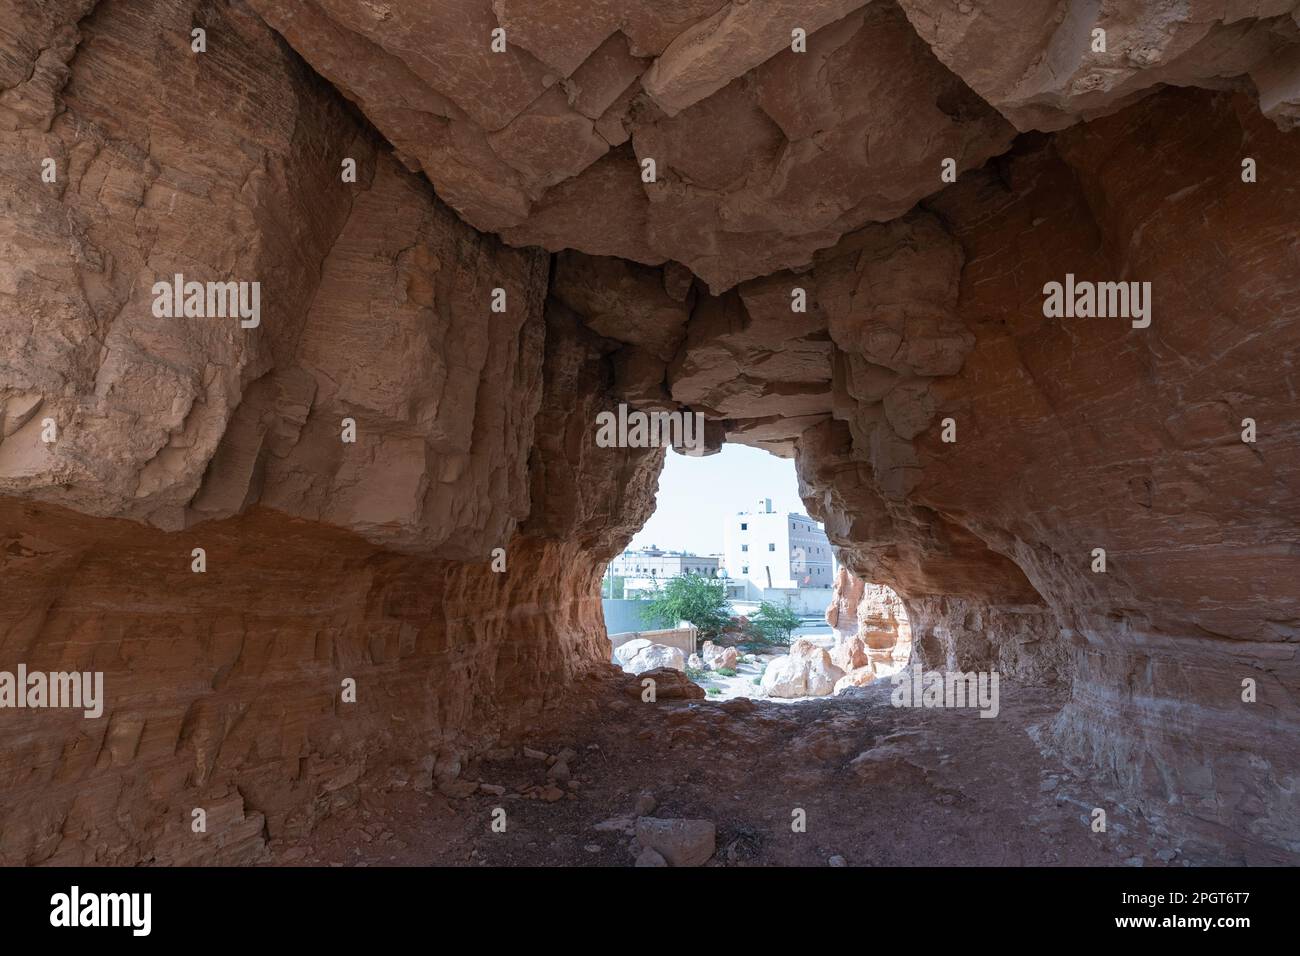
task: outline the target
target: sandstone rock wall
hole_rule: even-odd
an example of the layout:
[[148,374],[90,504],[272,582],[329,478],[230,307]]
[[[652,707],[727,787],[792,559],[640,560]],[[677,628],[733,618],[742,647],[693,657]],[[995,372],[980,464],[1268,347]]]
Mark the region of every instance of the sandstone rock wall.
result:
[[[5,602],[0,617],[0,653],[8,669],[103,671],[107,703],[103,718],[86,721],[78,711],[7,711],[0,749],[0,860],[5,864],[248,863],[264,858],[267,842],[299,837],[325,814],[356,799],[358,785],[451,789],[467,756],[552,706],[573,681],[604,666],[600,604],[595,596],[600,571],[578,545],[520,537],[509,544],[511,571],[385,551],[352,534],[261,509],[177,535],[7,499],[3,504]],[[195,541],[207,548],[208,572],[190,573],[187,548]],[[207,834],[192,833],[192,810],[207,811]],[[341,702],[342,681],[356,680],[356,703]]]
[[[1055,725],[1056,741],[1162,805],[1190,810],[1210,845],[1221,841],[1240,860],[1295,847],[1297,808],[1287,783],[1299,769],[1294,746],[1295,614],[1294,495],[1297,463],[1288,356],[1296,346],[1294,209],[1289,192],[1254,191],[1239,175],[1244,154],[1281,176],[1295,165],[1298,143],[1262,118],[1243,96],[1165,93],[1117,116],[1023,144],[1012,155],[936,197],[928,206],[965,252],[957,310],[975,341],[956,374],[931,379],[932,419],[953,418],[957,441],[946,444],[932,426],[910,444],[915,463],[899,498],[881,478],[897,454],[837,421],[819,424],[798,441],[805,498],[826,523],[849,568],[895,588],[906,602],[923,660],[1004,668],[1033,678],[1059,673],[1071,680],[1073,698]],[[1114,320],[1043,318],[1041,289],[1066,273],[1151,281],[1155,316],[1148,330]],[[1241,441],[1244,418],[1272,424],[1256,444]],[[1243,703],[1242,680],[1254,679],[1270,703]],[[1108,553],[1106,574],[1091,572],[1091,553],[1100,546]]]
[[[612,400],[617,342],[600,337],[561,304],[545,309],[551,261],[542,252],[513,250],[461,223],[245,8],[157,0],[82,7],[17,6],[24,25],[48,38],[37,51],[26,34],[10,54],[37,62],[30,79],[5,93],[3,335],[0,556],[0,667],[104,672],[107,701],[102,719],[53,711],[5,711],[0,748],[0,861],[7,863],[249,862],[262,858],[268,841],[299,835],[333,807],[355,799],[358,784],[455,788],[463,758],[551,704],[583,677],[607,671],[598,586],[604,564],[648,517],[662,452],[594,448],[590,423]],[[178,270],[197,280],[261,280],[264,310],[257,329],[230,319],[154,317],[149,288]],[[193,22],[206,27],[209,47],[200,60],[185,46]],[[192,809],[208,812],[207,835],[190,832]],[[43,156],[56,159],[57,182],[40,181]],[[357,159],[357,183],[342,181],[342,158]],[[506,311],[489,311],[493,288],[506,289]],[[343,679],[357,681],[357,703],[341,701]],[[41,441],[42,419],[57,421],[57,441]],[[205,550],[206,571],[192,572],[192,548]],[[356,443],[342,442],[343,419],[356,422]],[[492,569],[492,549],[504,548],[505,572]]]
[[1112,112],[1166,85],[1256,92],[1261,110],[1284,128],[1293,128],[1300,114],[1300,65],[1295,44],[1300,36],[1300,6],[1292,0],[1241,3],[1200,0],[1172,5],[1148,0],[1006,4],[957,3],[956,8],[942,0],[899,0],[899,4],[938,58],[1020,129],[1053,130]]
[[826,612],[826,620],[836,632],[838,643],[861,642],[861,659],[849,659],[854,666],[873,666],[878,676],[884,670],[891,670],[908,662],[912,655],[912,631],[907,612],[900,598],[888,587],[863,581],[843,566],[837,574],[833,590],[832,601]]
[[[246,389],[291,352],[304,323],[321,262],[350,212],[351,191],[337,187],[341,154],[372,163],[373,148],[359,127],[251,12],[226,5],[197,8],[186,2],[47,4],[6,0],[0,16],[23,29],[2,36],[11,75],[30,68],[28,80],[5,87],[2,153],[4,280],[0,285],[1,434],[0,491],[55,500],[89,513],[122,516],[176,529]],[[200,282],[258,277],[264,285],[261,326],[246,330],[236,321],[196,324],[153,316],[153,283],[180,273]],[[189,51],[191,24],[206,27],[213,39],[205,61]],[[44,418],[55,420],[61,435],[53,445],[40,441]],[[52,159],[56,182],[41,180],[45,159]]]
[[[239,862],[259,859],[268,840],[299,833],[365,783],[457,789],[464,757],[607,668],[597,593],[600,571],[649,515],[663,451],[596,448],[594,415],[619,403],[704,413],[707,453],[730,439],[796,458],[802,493],[854,577],[892,588],[904,605],[919,662],[1068,684],[1071,698],[1042,741],[1116,780],[1152,812],[1176,811],[1218,859],[1275,863],[1300,854],[1297,801],[1297,435],[1298,255],[1295,4],[1045,4],[818,3],[418,2],[123,0],[0,1],[0,666],[104,671],[110,706],[102,720],[6,711],[0,745],[0,859],[4,862]],[[178,273],[199,281],[260,281],[261,323],[154,316],[151,286]],[[1152,324],[1044,316],[1044,283],[1081,279],[1152,283]],[[194,806],[211,810],[208,842],[186,829]],[[1094,23],[1107,30],[1107,54],[1089,52]],[[793,27],[807,27],[809,53],[789,50]],[[356,705],[338,699],[344,677],[359,681]],[[206,29],[207,52],[190,51],[192,29]],[[189,570],[194,547],[206,549],[207,571]],[[965,175],[946,186],[942,159]]]

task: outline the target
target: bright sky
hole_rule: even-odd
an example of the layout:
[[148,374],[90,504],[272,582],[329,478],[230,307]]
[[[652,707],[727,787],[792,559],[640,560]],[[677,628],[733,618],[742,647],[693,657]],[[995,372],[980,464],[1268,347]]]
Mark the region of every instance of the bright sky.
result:
[[741,445],[724,444],[719,454],[702,458],[680,456],[669,448],[659,482],[655,513],[628,546],[634,549],[653,545],[666,550],[683,550],[704,555],[723,551],[723,519],[743,510],[754,510],[759,498],[771,498],[774,511],[807,513],[798,493],[794,461],[779,458],[767,452]]

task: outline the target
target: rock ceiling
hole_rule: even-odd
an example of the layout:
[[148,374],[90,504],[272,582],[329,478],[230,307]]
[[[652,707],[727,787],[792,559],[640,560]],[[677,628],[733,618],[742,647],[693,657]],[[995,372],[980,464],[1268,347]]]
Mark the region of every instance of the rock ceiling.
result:
[[[412,169],[420,170],[468,223],[514,244],[615,256],[647,264],[682,263],[718,294],[745,279],[808,265],[814,252],[867,223],[891,220],[942,187],[941,163],[950,158],[960,173],[1005,151],[1018,130],[1054,130],[1110,112],[1164,85],[1257,90],[1263,112],[1285,127],[1300,119],[1300,29],[1293,0],[1161,2],[1002,2],[814,0],[493,0],[388,0],[251,0],[254,7],[319,71],[361,108]],[[806,53],[791,48],[795,30],[806,32]],[[655,181],[643,182],[643,162],[654,159]],[[491,48],[495,29],[504,29],[504,50]],[[1105,30],[1103,52],[1093,34]]]

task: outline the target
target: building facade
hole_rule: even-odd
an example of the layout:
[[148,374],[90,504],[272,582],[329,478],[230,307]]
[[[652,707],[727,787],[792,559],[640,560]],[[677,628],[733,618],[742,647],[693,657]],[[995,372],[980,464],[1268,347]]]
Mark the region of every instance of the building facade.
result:
[[629,597],[654,591],[664,582],[674,577],[696,575],[712,578],[719,576],[720,556],[701,556],[679,552],[664,551],[653,548],[626,551],[612,559],[606,572],[606,578],[624,578],[624,596]]
[[834,557],[828,537],[815,520],[804,514],[773,511],[770,499],[759,499],[756,509],[735,514],[725,519],[723,567],[729,577],[746,584],[744,600],[785,601],[797,610],[817,613],[825,607],[834,581]]

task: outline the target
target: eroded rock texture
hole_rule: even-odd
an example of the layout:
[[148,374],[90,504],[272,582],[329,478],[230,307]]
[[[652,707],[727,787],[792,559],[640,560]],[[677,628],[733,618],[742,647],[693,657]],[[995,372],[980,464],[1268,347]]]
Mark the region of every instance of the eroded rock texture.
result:
[[[192,57],[184,43],[197,13],[186,4],[160,0],[147,8],[103,2],[85,19],[47,25],[76,60],[75,76],[46,69],[62,109],[29,115],[15,108],[5,140],[4,431],[0,460],[3,500],[3,668],[103,670],[108,704],[99,721],[55,712],[4,710],[0,859],[7,863],[244,862],[261,858],[267,839],[293,838],[369,777],[455,790],[462,752],[546,705],[576,678],[606,666],[597,585],[603,566],[649,515],[661,452],[595,449],[588,427],[614,383],[609,343],[566,312],[546,316],[547,257],[509,249],[458,221],[424,182],[401,168],[254,15],[230,7],[204,8],[212,61]],[[259,277],[265,305],[260,328],[242,330],[234,319],[155,319],[149,303],[152,282],[177,270],[199,280]],[[206,808],[212,840],[193,839],[190,812]],[[339,153],[358,157],[359,183],[341,183]],[[358,709],[339,702],[345,677],[358,682]],[[43,156],[57,159],[57,183],[40,182]],[[506,312],[488,312],[493,288],[506,289]],[[207,571],[191,572],[191,549],[204,548]],[[506,573],[490,569],[494,548],[505,549]],[[45,418],[58,425],[57,441],[41,441]],[[356,423],[356,442],[341,441],[345,417]],[[159,46],[159,58],[139,57],[145,39]]]
[[1151,0],[1009,4],[949,3],[944,0],[899,0],[899,5],[939,59],[1020,129],[1054,129],[1110,112],[1165,85],[1255,91],[1262,111],[1284,128],[1293,128],[1300,117],[1300,28],[1300,6],[1292,0],[1197,0],[1172,5]]
[[[1253,191],[1238,176],[1243,147],[1279,171],[1294,167],[1300,143],[1263,120],[1244,96],[1166,93],[1120,115],[1032,143],[943,193],[927,206],[965,251],[955,309],[974,341],[957,374],[931,379],[929,416],[955,422],[955,443],[931,426],[902,446],[903,431],[859,437],[851,421],[821,423],[798,443],[805,495],[856,574],[893,586],[906,602],[922,660],[966,667],[979,661],[1032,679],[1063,675],[1072,681],[1073,697],[1053,729],[1062,744],[1199,820],[1205,837],[1245,855],[1296,846],[1295,723],[1295,498],[1297,461],[1290,356],[1297,345],[1295,191]],[[1146,331],[1116,320],[1043,318],[1041,289],[1067,270],[1083,275],[1139,277],[1153,283],[1155,317]],[[1242,442],[1245,418],[1276,423],[1267,440]],[[1270,689],[1267,709],[1242,702],[1242,681]],[[1092,574],[1089,555],[1098,546],[1107,551],[1107,573]]]
[[[992,669],[1070,694],[1038,742],[1108,780],[1213,860],[1279,863],[1300,856],[1298,775],[1296,355],[1300,280],[1295,3],[1039,4],[529,0],[388,3],[161,0],[0,1],[0,669],[103,670],[105,716],[0,709],[0,862],[252,862],[372,785],[465,794],[470,756],[610,673],[597,596],[601,570],[649,515],[663,450],[597,447],[594,416],[619,404],[705,415],[704,454],[731,440],[796,458],[804,501],[824,523],[845,567],[835,624],[864,642],[850,672],[897,657],[898,611],[854,594],[889,587],[906,610],[914,659],[930,668]],[[1044,316],[1043,286],[1069,274],[1091,282],[1151,282],[1152,322]],[[179,273],[198,282],[260,282],[261,321],[154,315],[152,285]],[[205,841],[188,829],[193,807],[210,812]]]
[[840,650],[832,652],[832,658],[846,672],[847,686],[859,686],[881,676],[887,676],[909,662],[912,649],[911,627],[904,604],[892,590],[884,586],[863,581],[845,567],[837,573],[831,603],[826,612],[827,621],[835,631]]
[[[842,0],[748,3],[690,0],[648,5],[637,0],[465,0],[455,3],[356,4],[345,0],[254,0],[253,5],[324,75],[357,104],[402,154],[468,222],[516,244],[616,256],[648,264],[683,263],[719,293],[741,280],[809,262],[812,253],[866,222],[891,219],[937,188],[940,161],[949,156],[964,170],[1007,147],[1014,130],[935,59],[895,4]],[[806,31],[808,53],[793,52],[792,30]],[[491,52],[491,30],[505,29],[505,51]],[[645,161],[654,162],[654,182],[643,180]]]

